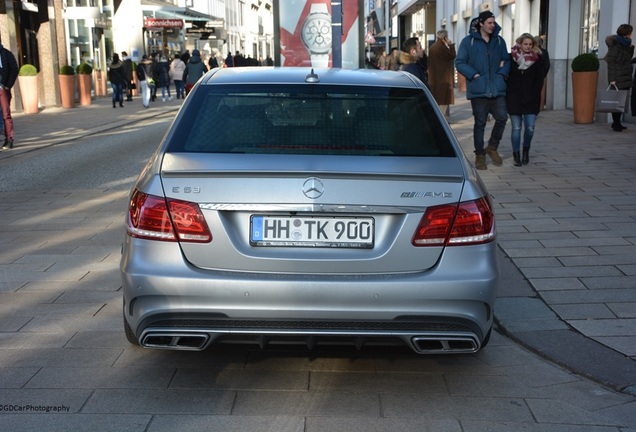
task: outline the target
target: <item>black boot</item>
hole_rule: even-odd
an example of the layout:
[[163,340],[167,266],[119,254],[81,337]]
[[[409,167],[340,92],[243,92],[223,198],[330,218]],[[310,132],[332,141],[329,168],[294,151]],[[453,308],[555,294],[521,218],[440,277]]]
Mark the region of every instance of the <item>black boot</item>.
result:
[[524,147],[522,153],[522,161],[523,165],[527,165],[529,162],[529,149],[528,147]]
[[119,105],[120,107],[124,107],[123,102],[120,102]]
[[117,102],[113,101],[113,108],[116,108],[116,103]]
[[513,152],[514,166],[518,167],[522,166],[521,160],[520,157],[520,152]]

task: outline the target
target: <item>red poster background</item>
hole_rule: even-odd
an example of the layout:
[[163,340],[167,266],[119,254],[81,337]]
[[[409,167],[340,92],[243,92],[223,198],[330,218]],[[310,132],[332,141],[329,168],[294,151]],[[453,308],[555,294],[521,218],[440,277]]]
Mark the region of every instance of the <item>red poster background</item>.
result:
[[[307,0],[296,23],[295,28],[291,29],[280,27],[280,42],[281,66],[303,66],[310,67],[311,63],[310,56],[301,39],[301,31],[303,23],[310,11],[312,4],[325,3],[331,14],[331,0]],[[342,0],[343,16],[343,26],[344,32],[341,43],[343,44],[349,36],[357,39],[359,32],[359,28],[353,28],[359,14],[359,0]],[[280,17],[284,16],[288,13],[293,13],[292,8],[297,8],[299,1],[293,2],[288,2],[283,0],[279,2],[279,8],[278,12]],[[332,67],[332,55],[330,52],[329,61],[329,66]],[[334,39],[333,44],[338,43]],[[278,22],[285,22],[282,19]]]

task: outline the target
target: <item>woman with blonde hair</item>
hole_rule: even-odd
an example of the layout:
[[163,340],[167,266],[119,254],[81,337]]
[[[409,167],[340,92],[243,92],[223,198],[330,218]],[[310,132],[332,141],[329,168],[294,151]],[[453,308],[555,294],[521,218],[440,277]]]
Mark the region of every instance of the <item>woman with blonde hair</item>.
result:
[[[547,58],[544,56],[534,37],[528,33],[524,33],[516,39],[516,43],[511,50],[510,72],[507,83],[507,107],[511,122],[512,129],[511,136],[514,164],[516,166],[529,163],[529,151],[535,128],[536,118],[540,110],[541,98],[541,90],[544,82]],[[521,135],[522,126],[524,130],[522,156],[520,155],[521,143]]]

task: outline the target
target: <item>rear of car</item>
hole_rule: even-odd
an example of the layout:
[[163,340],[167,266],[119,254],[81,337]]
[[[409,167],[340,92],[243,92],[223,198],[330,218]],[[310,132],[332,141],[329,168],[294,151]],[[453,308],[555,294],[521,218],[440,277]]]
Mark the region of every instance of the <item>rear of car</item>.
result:
[[121,266],[124,296],[124,324],[128,341],[152,348],[203,350],[213,342],[303,343],[404,343],[419,353],[476,352],[487,342],[491,331],[497,282],[495,226],[491,204],[485,188],[465,158],[431,96],[421,83],[407,73],[361,70],[313,70],[298,68],[235,68],[212,71],[194,87],[162,143],[138,179],[131,194]]

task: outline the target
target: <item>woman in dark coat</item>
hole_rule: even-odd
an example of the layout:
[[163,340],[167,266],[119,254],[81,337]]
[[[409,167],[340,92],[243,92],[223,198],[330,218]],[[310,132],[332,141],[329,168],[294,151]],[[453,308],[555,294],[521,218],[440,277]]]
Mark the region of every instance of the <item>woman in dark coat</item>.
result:
[[456,52],[455,45],[448,39],[448,30],[442,29],[437,32],[437,41],[429,48],[428,69],[430,90],[441,109],[445,114],[448,112],[448,106],[454,104],[454,60],[456,57]]
[[[534,37],[528,33],[524,33],[516,39],[516,43],[511,50],[510,72],[507,83],[507,107],[512,127],[511,137],[513,153],[514,165],[519,166],[529,163],[529,151],[535,128],[536,118],[540,110],[541,98],[541,91],[545,77],[545,62],[548,61],[542,53]],[[522,125],[524,129],[523,138],[523,156],[520,158],[521,136]]]
[[[632,86],[632,65],[631,63],[634,51],[631,38],[633,27],[628,24],[621,24],[617,30],[617,34],[607,37],[606,42],[608,49],[605,59],[608,65],[608,81],[610,85],[615,85],[618,90],[629,90]],[[625,128],[621,122],[622,113],[612,113],[613,122],[612,129],[617,132],[621,132]]]
[[116,108],[116,102],[119,101],[119,106],[123,108],[123,91],[127,84],[127,80],[124,72],[123,63],[121,62],[118,53],[113,53],[113,59],[108,72],[108,77],[112,87],[113,91],[112,100],[113,108]]

